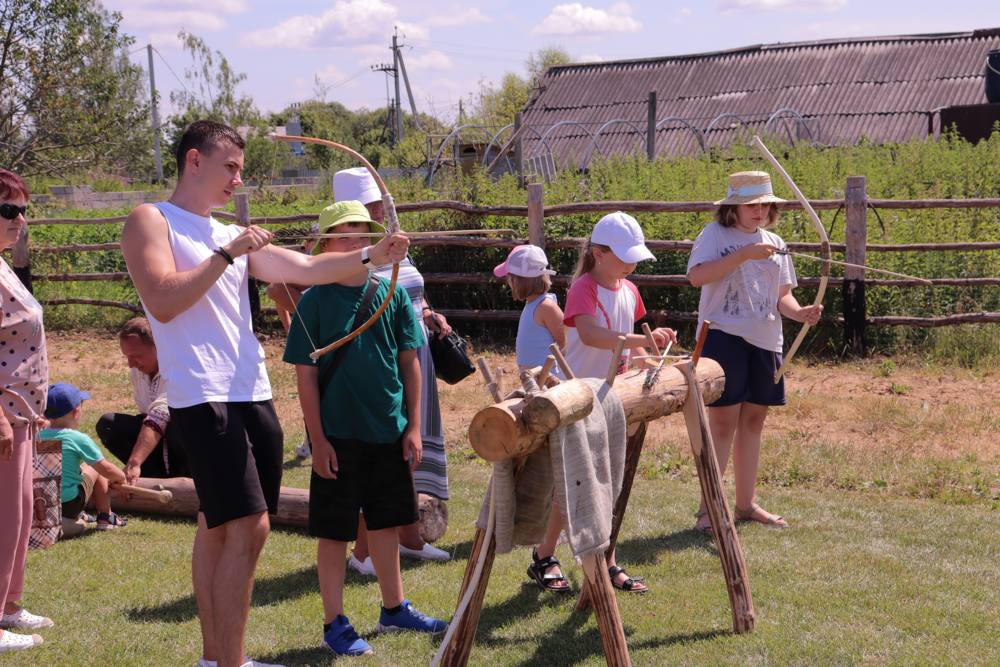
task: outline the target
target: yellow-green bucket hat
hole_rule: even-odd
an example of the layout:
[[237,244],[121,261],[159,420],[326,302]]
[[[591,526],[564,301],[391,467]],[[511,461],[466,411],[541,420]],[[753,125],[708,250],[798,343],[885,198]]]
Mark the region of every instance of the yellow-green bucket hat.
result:
[[[381,236],[380,232],[373,231],[373,227],[379,223],[372,220],[365,205],[355,199],[333,203],[322,210],[319,216],[318,222],[319,232],[323,234],[328,234],[337,226],[349,223],[357,223],[362,222],[367,223],[373,237]],[[321,244],[317,244],[313,250],[313,254],[317,254]]]

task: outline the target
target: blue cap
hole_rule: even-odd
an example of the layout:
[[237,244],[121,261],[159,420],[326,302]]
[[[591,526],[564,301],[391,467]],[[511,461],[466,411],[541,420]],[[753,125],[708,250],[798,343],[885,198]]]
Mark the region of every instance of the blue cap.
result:
[[44,412],[45,417],[51,419],[58,419],[68,414],[85,400],[92,398],[90,393],[81,390],[73,384],[67,383],[57,383],[49,386],[46,406]]

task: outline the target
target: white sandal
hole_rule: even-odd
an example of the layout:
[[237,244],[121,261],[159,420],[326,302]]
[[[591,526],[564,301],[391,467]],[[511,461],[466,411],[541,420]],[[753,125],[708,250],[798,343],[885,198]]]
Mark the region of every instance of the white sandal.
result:
[[18,634],[8,631],[4,631],[0,636],[0,653],[24,650],[32,648],[43,643],[42,637],[38,635],[28,635]]
[[3,614],[0,618],[0,628],[6,629],[25,630],[30,630],[51,627],[54,625],[53,621],[46,617],[33,614],[22,607],[12,614]]

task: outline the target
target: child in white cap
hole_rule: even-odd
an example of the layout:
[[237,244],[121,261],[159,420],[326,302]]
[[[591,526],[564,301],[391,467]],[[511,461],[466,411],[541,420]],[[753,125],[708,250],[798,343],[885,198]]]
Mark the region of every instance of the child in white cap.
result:
[[[566,341],[563,313],[554,294],[550,293],[552,271],[548,266],[548,261],[543,249],[534,245],[520,245],[512,249],[506,260],[494,269],[495,276],[506,280],[514,299],[526,302],[519,321],[515,346],[518,366],[522,370],[541,366],[550,352],[550,345],[554,342],[564,349]],[[545,536],[532,552],[532,561],[527,570],[527,575],[545,591],[570,592],[569,582],[560,570],[560,563],[554,556],[559,536],[563,528],[559,504],[553,503]]]
[[[730,174],[726,199],[715,202],[719,207],[715,221],[706,226],[696,239],[689,260],[687,276],[692,285],[700,287],[699,322],[709,320],[712,324],[702,354],[719,362],[726,374],[724,394],[708,407],[708,414],[720,470],[723,474],[732,448],[735,471],[735,519],[759,522],[773,528],[789,527],[783,517],[766,512],[756,503],[755,490],[763,425],[770,406],[785,405],[784,377],[775,383],[772,378],[782,362],[783,337],[781,315],[797,321],[816,324],[823,306],[801,306],[790,291],[797,283],[790,257],[779,253],[787,247],[781,237],[765,229],[775,224],[779,213],[776,205],[784,201],[773,194],[769,173],[753,171]],[[703,505],[697,514],[696,530],[708,534],[712,529]]]
[[[635,285],[627,279],[640,261],[655,259],[645,244],[642,229],[633,217],[619,211],[607,215],[599,220],[581,251],[579,262],[567,296],[564,320],[567,329],[566,360],[577,377],[605,378],[620,336],[625,336],[626,340],[622,356],[618,361],[618,374],[625,372],[632,349],[642,349],[646,342],[645,336],[634,333],[635,324],[646,315],[644,304]],[[630,577],[611,557],[609,572],[613,585],[618,589],[630,592],[644,592],[648,590],[639,577]],[[675,330],[660,327],[652,330],[653,338],[661,349],[676,338]]]

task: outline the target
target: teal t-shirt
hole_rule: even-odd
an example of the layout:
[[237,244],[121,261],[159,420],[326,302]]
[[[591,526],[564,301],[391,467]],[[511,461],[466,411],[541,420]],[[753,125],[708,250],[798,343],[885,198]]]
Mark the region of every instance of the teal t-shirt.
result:
[[39,438],[43,440],[60,440],[62,444],[62,465],[61,502],[67,502],[75,498],[78,494],[78,488],[82,481],[81,463],[93,464],[104,459],[102,452],[95,442],[86,434],[76,430],[63,428],[58,429],[48,428],[39,432]]
[[[360,440],[375,443],[392,443],[399,439],[407,425],[403,386],[398,361],[398,352],[420,348],[424,343],[424,336],[415,317],[406,289],[397,289],[382,316],[368,329],[352,342],[321,400],[321,418],[326,437]],[[292,321],[283,358],[285,362],[300,365],[314,365],[309,356],[315,346],[322,347],[347,334],[353,322],[353,315],[358,309],[367,285],[351,286],[334,283],[312,287],[303,294]],[[370,309],[362,316],[366,317],[382,303],[388,293],[388,282],[380,278]],[[335,351],[319,359],[319,374],[332,361]]]

